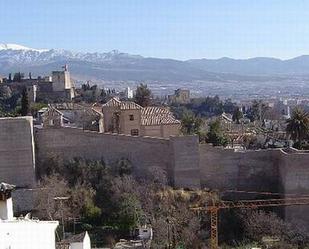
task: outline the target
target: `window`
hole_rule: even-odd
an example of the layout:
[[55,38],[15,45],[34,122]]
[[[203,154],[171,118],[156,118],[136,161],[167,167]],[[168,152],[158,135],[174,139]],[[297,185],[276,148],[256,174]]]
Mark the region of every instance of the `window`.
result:
[[132,129],[131,131],[131,135],[134,136],[138,136],[139,134],[139,130],[137,129]]
[[134,115],[132,114],[130,115],[129,116],[129,120],[132,121],[134,120]]

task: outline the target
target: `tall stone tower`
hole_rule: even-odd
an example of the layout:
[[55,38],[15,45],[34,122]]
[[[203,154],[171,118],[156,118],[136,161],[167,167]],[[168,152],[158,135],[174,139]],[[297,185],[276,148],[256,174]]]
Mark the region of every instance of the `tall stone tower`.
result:
[[53,92],[64,93],[65,95],[66,96],[71,99],[74,97],[74,89],[73,85],[71,81],[70,74],[68,70],[68,66],[66,65],[62,68],[65,70],[61,71],[53,71],[52,74],[52,82]]
[[72,87],[70,76],[67,65],[66,65],[62,68],[64,68],[64,71],[53,71],[52,73],[53,91],[63,91],[69,89],[73,88]]

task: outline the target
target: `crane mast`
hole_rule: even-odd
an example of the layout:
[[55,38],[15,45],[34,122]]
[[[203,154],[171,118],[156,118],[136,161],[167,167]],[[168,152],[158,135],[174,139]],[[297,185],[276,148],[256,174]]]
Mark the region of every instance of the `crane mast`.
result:
[[309,205],[309,197],[302,197],[296,198],[297,197],[293,198],[274,199],[252,200],[242,200],[233,202],[231,201],[214,201],[211,205],[202,207],[200,206],[191,207],[192,210],[199,212],[209,212],[210,214],[211,227],[210,236],[210,249],[218,249],[218,213],[220,209],[233,209],[237,208],[246,209],[252,209],[262,207],[273,207],[282,206],[305,205]]

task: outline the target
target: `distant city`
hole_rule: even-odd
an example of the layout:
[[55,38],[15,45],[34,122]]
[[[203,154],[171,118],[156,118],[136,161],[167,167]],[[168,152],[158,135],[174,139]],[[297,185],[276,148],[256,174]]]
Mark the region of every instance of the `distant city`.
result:
[[237,60],[226,58],[215,60],[202,59],[198,60],[179,61],[167,59],[147,58],[137,55],[131,55],[114,50],[108,53],[81,53],[62,50],[46,49],[42,50],[29,48],[14,44],[0,44],[0,75],[6,76],[10,73],[18,71],[25,73],[32,72],[33,76],[44,75],[66,64],[70,65],[71,76],[77,86],[88,80],[101,87],[113,88],[119,91],[128,86],[134,88],[140,83],[146,83],[152,90],[155,95],[162,96],[172,93],[175,88],[187,88],[191,90],[191,95],[197,97],[218,95],[223,98],[231,98],[235,100],[266,99],[280,98],[300,100],[307,100],[309,95],[309,56],[302,56],[285,61],[271,58],[256,58],[245,60]]

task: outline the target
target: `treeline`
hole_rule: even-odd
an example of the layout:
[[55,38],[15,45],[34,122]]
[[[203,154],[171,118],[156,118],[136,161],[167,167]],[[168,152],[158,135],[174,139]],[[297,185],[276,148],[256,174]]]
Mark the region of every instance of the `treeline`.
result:
[[197,98],[191,99],[190,103],[186,104],[174,104],[171,106],[171,110],[173,111],[175,115],[178,119],[182,119],[183,115],[187,112],[192,112],[192,113],[201,117],[205,117],[208,118],[214,116],[221,115],[223,112],[233,114],[236,108],[237,109],[238,108],[236,104],[231,101],[231,99],[228,99],[224,101],[219,98],[219,96],[217,96],[211,97],[209,96],[205,98]]
[[[166,174],[161,168],[151,168],[142,172],[136,172],[128,160],[122,159],[112,165],[107,165],[103,160],[97,161],[86,160],[78,158],[65,162],[55,156],[38,163],[38,177],[42,188],[46,190],[41,193],[38,199],[37,209],[39,218],[61,220],[62,213],[64,214],[65,230],[73,233],[73,225],[69,221],[75,218],[79,218],[79,225],[75,226],[76,232],[88,230],[95,245],[100,246],[113,246],[116,241],[121,238],[129,238],[136,227],[145,224],[151,224],[155,232],[153,248],[164,248],[169,244],[174,246],[170,248],[182,245],[186,248],[199,248],[203,243],[202,234],[205,234],[201,227],[197,216],[189,210],[189,204],[187,200],[173,194],[173,190],[168,186]],[[59,204],[53,199],[58,196],[68,196],[68,200],[63,202],[63,207],[61,211]]]
[[47,104],[39,102],[35,103],[29,103],[28,96],[26,89],[27,88],[22,88],[22,90],[20,91],[13,91],[7,86],[0,86],[0,117],[13,117],[31,115],[35,116],[40,109],[47,106]]
[[[209,203],[212,193],[205,191],[195,191],[192,195],[183,190],[175,190],[168,185],[166,172],[159,168],[152,168],[142,171],[136,171],[130,161],[123,159],[119,160],[112,165],[107,165],[104,160],[94,161],[77,158],[69,161],[64,161],[56,157],[50,157],[42,162],[38,162],[38,177],[43,190],[38,199],[37,214],[40,218],[61,220],[63,214],[65,231],[70,232],[89,231],[93,244],[98,247],[107,246],[112,247],[119,238],[131,238],[132,232],[138,225],[151,224],[154,231],[154,239],[152,245],[154,249],[170,248],[174,249],[178,248],[197,249],[206,248],[209,243],[210,230],[209,215],[204,213],[198,215],[190,210],[190,204],[197,202],[202,204]],[[300,229],[298,225],[285,222],[272,212],[261,211],[233,212],[228,211],[221,213],[219,226],[220,242],[226,248],[238,248],[238,246],[253,243],[261,245],[263,236],[276,236],[280,238],[280,242],[276,248],[306,248],[309,242],[308,231]],[[60,205],[54,197],[70,197]],[[72,226],[72,219],[78,220],[78,225]],[[62,230],[61,225],[58,234]]]

